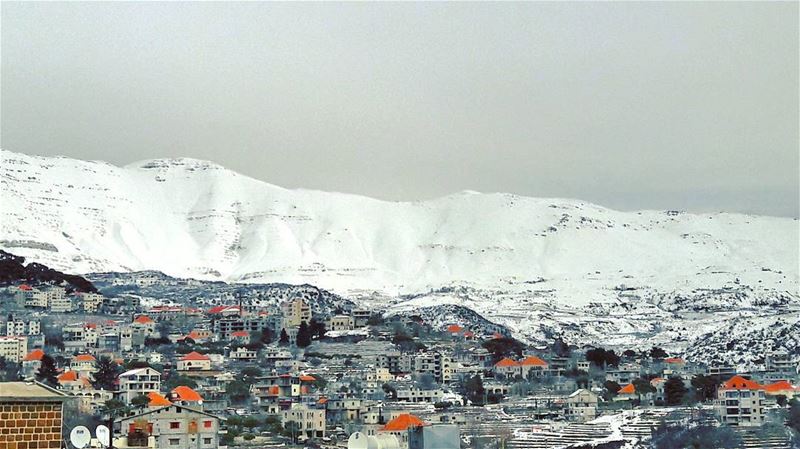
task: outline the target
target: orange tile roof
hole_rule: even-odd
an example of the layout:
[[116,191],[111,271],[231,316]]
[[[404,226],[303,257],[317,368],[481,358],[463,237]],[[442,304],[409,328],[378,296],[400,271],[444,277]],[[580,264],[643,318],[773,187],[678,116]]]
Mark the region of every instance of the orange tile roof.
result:
[[134,319],[134,322],[141,324],[149,324],[154,322],[152,319],[145,315],[140,315]]
[[778,381],[768,385],[762,386],[766,393],[767,392],[771,393],[787,391],[794,391],[798,390],[786,380],[781,380],[783,381]]
[[157,392],[149,392],[147,395],[149,399],[148,406],[152,407],[161,406],[168,406],[173,404],[168,399]]
[[96,358],[90,354],[79,354],[72,359],[75,361],[83,362],[92,361],[96,361]]
[[676,358],[667,358],[663,360],[667,363],[676,364],[680,364],[685,363],[683,359],[675,357]]
[[519,363],[511,359],[506,357],[501,360],[497,363],[495,365],[496,369],[498,367],[512,367],[519,366]]
[[67,371],[57,376],[57,380],[60,382],[64,382],[77,381],[78,377],[77,375],[77,371]]
[[458,333],[462,331],[463,329],[464,328],[456,324],[452,324],[447,327],[447,332],[452,333]]
[[26,355],[23,361],[41,361],[42,358],[45,354],[43,350],[41,349],[35,349]]
[[249,337],[250,333],[247,331],[236,331],[231,334],[232,337]]
[[302,375],[298,378],[302,381],[312,382],[316,381],[316,378],[312,376],[308,375]]
[[636,390],[635,391],[635,387],[631,382],[623,387],[619,390],[618,389],[618,394],[635,394]]
[[202,397],[195,391],[189,387],[185,386],[178,386],[171,391],[176,396],[178,400],[192,402],[202,401]]
[[761,385],[754,381],[746,379],[743,377],[736,375],[727,381],[723,384],[722,388],[726,390],[757,390],[763,388]]
[[387,423],[384,427],[379,430],[384,431],[406,431],[410,427],[424,426],[425,424],[421,419],[413,415],[409,414],[402,414]]
[[664,382],[667,380],[661,377],[656,377],[650,380],[650,384],[654,386],[662,382]]
[[319,404],[326,404],[328,401],[328,399],[324,397],[322,397],[316,402]]
[[193,330],[185,337],[190,339],[195,340],[206,338],[206,334],[196,330]]
[[521,366],[536,366],[547,367],[548,365],[549,364],[540,358],[535,356],[531,356],[527,357],[519,363]]
[[207,356],[197,352],[194,351],[187,354],[180,359],[183,361],[194,361],[209,360],[211,359]]

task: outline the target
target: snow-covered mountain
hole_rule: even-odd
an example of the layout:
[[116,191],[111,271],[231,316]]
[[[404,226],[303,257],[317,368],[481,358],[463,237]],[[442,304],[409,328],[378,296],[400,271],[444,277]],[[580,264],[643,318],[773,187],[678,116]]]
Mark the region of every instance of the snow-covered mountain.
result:
[[[691,214],[674,211],[619,212],[577,200],[528,198],[509,194],[459,193],[429,201],[389,202],[353,195],[304,190],[288,190],[241,175],[213,163],[191,159],[169,159],[145,161],[123,167],[63,158],[43,158],[3,151],[0,169],[0,248],[67,272],[158,270],[174,276],[242,282],[310,283],[349,297],[382,299],[396,309],[443,303],[463,304],[500,321],[514,309],[513,319],[541,320],[540,313],[554,313],[554,308],[610,307],[636,297],[632,304],[652,306],[665,313],[694,309],[719,311],[798,302],[798,223],[796,219],[733,214]],[[536,335],[524,320],[512,327],[531,337]]]

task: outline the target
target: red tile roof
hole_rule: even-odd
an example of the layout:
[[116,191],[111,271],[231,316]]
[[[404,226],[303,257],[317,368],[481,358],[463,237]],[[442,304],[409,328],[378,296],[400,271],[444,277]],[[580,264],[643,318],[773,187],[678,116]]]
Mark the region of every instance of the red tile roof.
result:
[[152,319],[145,315],[140,315],[134,319],[134,322],[141,324],[149,324],[154,322]]
[[722,385],[722,389],[729,390],[758,390],[764,388],[756,382],[737,375],[733,377],[727,381]]
[[800,388],[795,388],[792,384],[785,380],[781,380],[783,381],[778,381],[768,385],[762,386],[766,393],[767,392],[772,393],[788,391],[800,391]]
[[236,331],[231,334],[231,336],[236,338],[243,337],[249,337],[250,335],[251,334],[247,331]]
[[195,402],[202,401],[202,398],[199,393],[198,393],[189,387],[185,386],[178,386],[172,390],[172,392],[178,400],[189,402]]
[[316,381],[316,378],[312,376],[308,375],[301,375],[300,377],[299,375],[299,380],[307,382],[312,382]]
[[26,355],[23,361],[41,361],[42,358],[45,354],[43,350],[41,349],[35,349]]
[[173,404],[168,399],[157,392],[149,392],[147,395],[149,399],[148,406],[152,407],[163,406],[168,406]]
[[207,356],[197,352],[194,351],[187,354],[180,359],[183,361],[194,361],[209,360],[211,359]]
[[452,333],[460,333],[463,329],[464,328],[456,324],[452,324],[447,327],[447,332]]
[[57,381],[61,382],[77,381],[78,378],[77,371],[67,371],[57,376]]
[[667,363],[676,364],[681,364],[685,363],[683,359],[675,357],[676,358],[667,358],[663,360]]
[[20,291],[21,290],[26,291],[31,291],[32,289],[32,287],[26,284],[23,284],[18,287]]
[[635,391],[635,387],[631,382],[620,389],[617,393],[620,394],[635,394],[636,390]]
[[531,356],[527,357],[519,363],[521,366],[534,366],[547,367],[548,365],[549,364],[540,358],[535,356]]
[[72,359],[75,361],[81,362],[96,361],[96,358],[90,354],[79,354]]
[[504,358],[494,365],[496,366],[494,367],[514,367],[519,366],[519,363],[509,358]]
[[413,415],[409,414],[402,414],[387,423],[384,427],[379,430],[384,431],[406,431],[410,427],[424,426],[425,424],[421,419]]

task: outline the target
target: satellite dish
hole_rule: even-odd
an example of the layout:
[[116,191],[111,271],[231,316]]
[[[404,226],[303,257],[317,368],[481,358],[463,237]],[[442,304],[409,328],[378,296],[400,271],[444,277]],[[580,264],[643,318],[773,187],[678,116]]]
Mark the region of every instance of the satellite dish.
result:
[[70,441],[72,445],[76,448],[81,449],[87,446],[90,441],[91,437],[90,431],[87,427],[83,426],[78,426],[73,428],[70,434]]
[[104,425],[98,425],[96,429],[96,434],[97,438],[102,446],[106,447],[110,446],[110,431],[108,427]]

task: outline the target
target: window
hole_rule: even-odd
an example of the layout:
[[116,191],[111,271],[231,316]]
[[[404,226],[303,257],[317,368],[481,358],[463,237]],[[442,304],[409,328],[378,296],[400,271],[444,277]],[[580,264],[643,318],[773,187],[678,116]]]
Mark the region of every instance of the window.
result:
[[180,427],[180,422],[170,422],[170,429],[179,429]]
[[203,426],[204,424],[204,428],[211,428],[212,426],[212,421],[208,420],[206,421],[204,421]]
[[212,439],[210,438],[204,438],[203,440],[203,444],[206,445],[211,445],[212,443]]
[[173,438],[169,439],[169,445],[172,446],[178,446],[180,443],[180,439],[176,438]]

